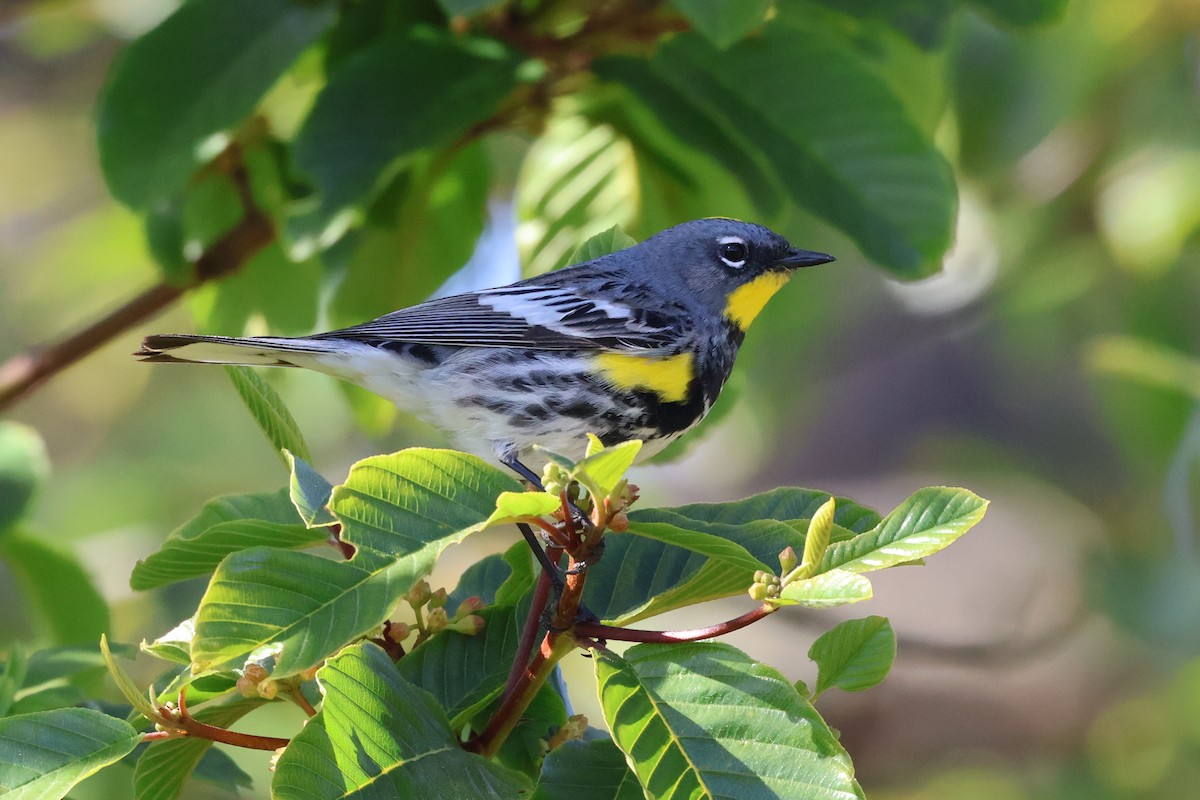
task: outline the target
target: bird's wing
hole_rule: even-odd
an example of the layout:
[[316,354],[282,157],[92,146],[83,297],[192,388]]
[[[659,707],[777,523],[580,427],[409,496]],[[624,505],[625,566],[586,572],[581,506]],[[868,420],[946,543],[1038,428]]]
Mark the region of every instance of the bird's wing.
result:
[[578,287],[529,282],[437,299],[392,313],[360,325],[317,335],[313,338],[351,339],[376,344],[390,341],[437,345],[487,347],[523,347],[542,350],[641,350],[648,354],[670,350],[679,340],[687,319],[685,314],[668,314],[646,302],[636,303],[636,292],[601,281],[590,296]]

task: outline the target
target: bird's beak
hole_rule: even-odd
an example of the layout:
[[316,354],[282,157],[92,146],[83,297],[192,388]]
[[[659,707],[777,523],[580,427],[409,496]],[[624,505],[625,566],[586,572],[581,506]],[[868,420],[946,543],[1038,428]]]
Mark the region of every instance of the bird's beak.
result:
[[797,268],[813,266],[832,262],[836,260],[833,256],[823,253],[792,248],[787,255],[777,261],[777,265],[789,268]]

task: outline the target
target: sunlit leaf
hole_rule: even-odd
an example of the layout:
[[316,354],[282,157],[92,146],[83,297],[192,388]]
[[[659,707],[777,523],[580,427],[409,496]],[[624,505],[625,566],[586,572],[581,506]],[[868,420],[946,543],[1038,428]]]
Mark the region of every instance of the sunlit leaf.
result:
[[641,440],[631,440],[614,445],[589,454],[571,470],[572,477],[591,491],[596,498],[601,499],[609,495],[633,463],[642,446]]
[[244,366],[226,366],[226,371],[247,408],[286,467],[290,465],[281,452],[286,449],[306,460],[312,459],[298,425],[279,395],[256,371]]
[[302,459],[289,451],[284,451],[285,458],[291,470],[291,479],[289,485],[289,495],[292,502],[304,523],[310,527],[324,526],[337,521],[327,507],[334,487],[325,478]]
[[533,517],[545,516],[553,513],[561,508],[561,498],[542,492],[530,492],[504,492],[496,499],[496,508],[485,524],[490,527]]
[[807,653],[819,668],[814,694],[820,694],[833,686],[846,691],[861,691],[875,686],[885,678],[896,656],[896,636],[888,620],[880,616],[844,621],[817,638]]
[[794,581],[783,588],[779,598],[770,602],[785,605],[795,604],[808,608],[829,608],[863,601],[872,598],[873,590],[869,580],[855,573],[834,569],[822,573],[813,577]]
[[595,235],[586,240],[575,252],[569,260],[571,264],[579,264],[629,248],[638,242],[626,234],[619,225],[615,225],[610,228]]
[[212,573],[224,557],[232,553],[258,546],[270,546],[282,548],[302,548],[326,541],[327,533],[322,529],[311,529],[302,524],[286,490],[273,492],[223,496],[208,502],[198,515],[172,533],[159,550],[135,564],[129,583],[136,590],[144,590]]
[[[342,524],[342,539],[357,548],[351,561],[334,561],[313,555],[270,548],[255,548],[234,553],[218,566],[197,612],[192,657],[196,672],[234,664],[259,648],[272,644],[281,647],[273,674],[280,677],[308,668],[340,647],[380,625],[399,598],[418,579],[428,574],[443,549],[482,529],[501,493],[518,487],[516,481],[476,457],[453,451],[416,448],[366,459],[353,466],[345,484],[335,487],[329,507]],[[252,619],[243,612],[248,606],[256,609]]]
[[610,126],[594,124],[579,116],[555,116],[524,158],[516,189],[516,206],[519,223],[518,241],[526,274],[539,274],[565,265],[587,239],[617,225],[628,227],[634,220],[638,202],[638,178],[633,149],[628,141]]
[[876,528],[851,540],[832,544],[827,550],[820,566],[821,570],[835,569],[857,573],[887,568],[928,556],[945,548],[980,521],[989,503],[966,489],[942,487],[928,487],[917,492],[889,514]]
[[[615,743],[625,753],[648,797],[784,797],[811,800],[849,800],[864,797],[847,754],[810,704],[775,670],[753,662],[747,655],[726,644],[704,643],[679,645],[636,645],[620,657],[607,651],[596,651],[596,671],[602,707]],[[769,730],[769,747],[763,738]]]
[[422,797],[428,800],[475,798],[520,798],[528,795],[532,787],[526,777],[463,750],[448,723],[444,712],[432,696],[403,678],[380,648],[369,644],[347,648],[317,673],[325,699],[319,714],[294,738],[278,762],[271,794],[280,800],[324,800],[328,798]]

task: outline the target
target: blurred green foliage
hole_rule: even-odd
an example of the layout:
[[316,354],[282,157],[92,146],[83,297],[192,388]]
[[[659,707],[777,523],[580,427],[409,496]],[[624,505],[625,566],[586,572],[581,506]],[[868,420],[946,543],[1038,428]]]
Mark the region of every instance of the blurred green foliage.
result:
[[[228,174],[202,168],[230,141],[239,143],[256,204],[276,221],[281,236],[225,281],[204,285],[152,328],[293,333],[356,321],[424,299],[468,261],[485,226],[512,232],[527,270],[557,267],[589,236],[619,223],[638,238],[685,218],[716,214],[755,219],[840,259],[785,290],[754,327],[720,417],[662,473],[665,493],[689,499],[788,482],[880,487],[915,474],[980,487],[980,481],[1020,481],[1002,506],[1033,509],[1041,492],[1086,509],[1094,535],[1053,586],[1080,580],[1085,610],[1116,625],[1106,656],[1125,665],[1121,679],[1096,658],[1054,667],[1074,684],[1096,684],[1078,707],[1040,705],[1064,727],[965,744],[930,718],[856,756],[873,798],[1184,797],[1200,792],[1196,732],[1186,711],[1199,703],[1200,573],[1197,551],[1200,335],[1200,109],[1197,102],[1197,4],[1192,0],[745,2],[730,10],[681,0],[636,18],[658,33],[688,20],[698,32],[648,37],[595,34],[580,65],[571,49],[534,51],[506,34],[505,8],[536,16],[543,45],[586,32],[589,17],[574,3],[421,2],[245,3],[148,0],[139,3],[25,2],[0,13],[0,341],[4,358],[61,335],[156,280],[187,283],[193,258],[239,222],[242,202]],[[0,443],[0,607],[0,642],[71,643],[113,628],[122,641],[154,636],[196,606],[197,586],[161,591],[150,604],[125,588],[132,564],[216,493],[277,488],[286,475],[215,374],[133,365],[134,333],[59,376],[13,413],[43,436],[56,470],[50,485],[25,428],[4,428]],[[365,454],[439,439],[376,401],[309,375],[268,375],[286,397],[327,475]],[[1068,540],[1071,519],[1028,514],[1019,521],[1049,543]],[[492,250],[459,279],[504,282]],[[449,32],[446,15],[482,13],[466,36]],[[868,723],[831,719],[853,745]],[[152,64],[172,53],[188,68],[160,74]]]

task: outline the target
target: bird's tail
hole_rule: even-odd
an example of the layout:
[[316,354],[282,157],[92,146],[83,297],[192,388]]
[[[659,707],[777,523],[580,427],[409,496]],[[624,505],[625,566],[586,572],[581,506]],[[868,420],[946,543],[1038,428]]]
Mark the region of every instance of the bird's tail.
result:
[[304,338],[266,337],[249,337],[243,338],[208,335],[162,334],[149,336],[144,339],[140,350],[133,354],[142,361],[161,363],[199,363],[256,366],[310,366],[307,356],[328,352],[335,347],[330,343]]

